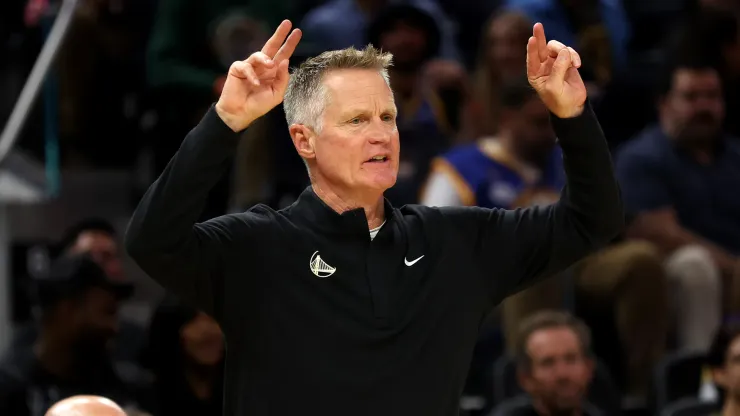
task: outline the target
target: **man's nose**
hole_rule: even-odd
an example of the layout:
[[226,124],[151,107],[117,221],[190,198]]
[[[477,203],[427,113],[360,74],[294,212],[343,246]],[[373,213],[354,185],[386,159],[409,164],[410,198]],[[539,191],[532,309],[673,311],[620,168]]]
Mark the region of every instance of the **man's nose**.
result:
[[392,132],[392,126],[382,120],[378,119],[372,122],[369,127],[368,135],[368,139],[372,144],[384,143],[390,141],[391,136]]

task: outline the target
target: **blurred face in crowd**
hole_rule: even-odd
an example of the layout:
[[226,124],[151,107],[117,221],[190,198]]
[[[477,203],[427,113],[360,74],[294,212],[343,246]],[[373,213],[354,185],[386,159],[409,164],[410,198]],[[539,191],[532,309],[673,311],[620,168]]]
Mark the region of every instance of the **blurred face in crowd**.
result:
[[217,323],[210,317],[203,313],[199,313],[196,317],[181,328],[180,333],[184,351],[186,355],[192,363],[198,366],[209,367],[217,364],[223,359],[224,347],[222,333]]
[[593,362],[585,355],[577,334],[570,327],[553,327],[538,330],[532,333],[527,341],[526,347],[530,362],[530,368],[519,372],[521,386],[531,395],[536,405],[542,406],[551,413],[562,413],[574,410],[579,408],[585,395],[593,373]]
[[118,331],[118,312],[119,302],[115,295],[108,290],[98,287],[91,287],[75,298],[62,300],[54,312],[54,319],[73,342],[81,354],[105,350]]
[[506,13],[494,19],[488,27],[486,46],[486,58],[488,67],[491,71],[491,76],[504,81],[523,76],[526,68],[526,45],[532,29],[524,16],[514,13]]
[[237,14],[227,16],[217,23],[213,39],[213,47],[216,55],[224,66],[228,68],[234,61],[244,59],[243,57],[251,55],[253,52],[261,50],[262,46],[270,36],[263,23],[250,17]]
[[740,337],[736,337],[730,344],[725,357],[725,361],[723,367],[720,369],[715,369],[713,375],[715,382],[727,392],[728,396],[735,400],[740,400]]
[[550,124],[549,113],[547,108],[537,96],[532,96],[519,108],[504,109],[501,115],[501,125],[502,131],[511,136],[513,145],[519,157],[536,164],[544,163],[555,145],[555,135]]
[[111,235],[101,231],[83,231],[78,237],[73,246],[69,250],[71,254],[88,254],[105,272],[108,277],[114,280],[121,280],[123,277],[122,266],[117,243]]
[[688,146],[703,145],[710,143],[720,134],[724,117],[724,104],[722,88],[720,79],[716,71],[712,69],[680,69],[674,72],[671,89],[660,105],[661,122],[668,133],[680,143]]
[[425,31],[420,28],[413,26],[401,21],[395,24],[392,30],[387,31],[380,36],[380,48],[393,54],[394,58],[394,68],[401,70],[414,70],[420,67],[424,58],[423,54],[427,47],[428,40]]
[[395,184],[398,171],[400,147],[398,130],[396,124],[396,108],[392,91],[378,71],[363,69],[343,69],[329,72],[324,78],[323,83],[327,90],[326,105],[322,117],[322,130],[316,137],[311,137],[307,143],[300,140],[295,144],[303,158],[314,159],[315,169],[314,175],[319,175],[336,189],[341,189],[350,195],[359,190],[373,190],[382,192]]

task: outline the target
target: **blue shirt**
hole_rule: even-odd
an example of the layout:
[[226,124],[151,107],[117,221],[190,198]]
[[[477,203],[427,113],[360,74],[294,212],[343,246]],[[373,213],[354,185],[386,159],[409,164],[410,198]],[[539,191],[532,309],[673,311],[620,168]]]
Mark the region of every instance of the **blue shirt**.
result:
[[[353,46],[361,50],[367,44],[366,35],[366,28],[370,22],[367,15],[359,8],[354,0],[333,0],[310,11],[303,20],[300,27],[304,33],[302,43],[312,50],[305,53],[316,54],[329,50],[336,50]],[[440,29],[441,37],[441,46],[440,55],[445,58],[452,59],[459,59],[459,53],[456,43],[456,30],[453,24],[434,0],[391,0],[389,4],[408,4],[414,6],[427,13],[434,19]]]
[[740,254],[740,147],[732,138],[726,137],[714,162],[709,165],[699,164],[687,154],[676,148],[659,126],[652,126],[627,143],[618,151],[616,159],[616,173],[622,188],[626,211],[631,214],[664,208],[674,208],[680,224],[688,230],[719,245],[734,254]]
[[435,169],[446,172],[452,179],[464,204],[490,208],[510,209],[535,205],[546,205],[557,201],[565,184],[565,176],[560,148],[556,147],[550,156],[548,164],[542,172],[533,172],[531,168],[524,166],[493,141],[484,141],[480,143],[461,146],[454,149],[435,161]]

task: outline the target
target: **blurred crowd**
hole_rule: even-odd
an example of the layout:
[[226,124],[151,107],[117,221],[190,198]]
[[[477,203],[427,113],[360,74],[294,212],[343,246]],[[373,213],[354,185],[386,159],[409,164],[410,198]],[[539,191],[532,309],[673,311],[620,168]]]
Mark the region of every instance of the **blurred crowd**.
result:
[[[547,36],[573,47],[581,54],[590,102],[610,143],[628,217],[625,234],[561,274],[506,300],[482,326],[461,405],[461,415],[616,415],[621,413],[740,416],[740,20],[739,0],[81,0],[52,74],[58,84],[58,127],[64,169],[135,169],[143,154],[150,154],[154,176],[163,170],[187,133],[219,95],[229,64],[258,50],[282,18],[290,18],[305,34],[291,65],[326,50],[371,44],[395,55],[390,73],[397,104],[402,157],[397,184],[385,195],[395,205],[418,203],[434,206],[467,205],[509,209],[555,202],[566,182],[561,155],[549,122],[549,113],[525,79],[525,47],[534,22],[543,22]],[[168,295],[156,306],[147,326],[121,319],[118,312],[134,290],[121,268],[120,237],[107,221],[92,219],[73,225],[55,249],[55,259],[47,273],[30,281],[27,289],[34,306],[30,320],[19,327],[0,361],[0,415],[42,416],[57,400],[91,393],[112,399],[130,413],[155,415],[220,415],[224,343],[217,322]],[[259,202],[282,209],[309,184],[304,165],[292,147],[282,108],[276,108],[246,130],[230,172],[212,192],[202,219],[247,209]],[[6,0],[0,3],[0,121],[7,118],[58,10],[58,0]],[[42,160],[41,123],[29,123],[19,145]]]

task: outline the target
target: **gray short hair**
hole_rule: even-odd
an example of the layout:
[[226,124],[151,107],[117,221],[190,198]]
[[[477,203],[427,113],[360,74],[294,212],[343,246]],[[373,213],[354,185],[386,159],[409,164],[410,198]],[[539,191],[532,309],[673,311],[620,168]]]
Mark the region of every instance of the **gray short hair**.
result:
[[364,49],[359,51],[353,47],[344,49],[324,52],[317,56],[308,59],[292,72],[284,98],[284,109],[288,125],[297,124],[304,124],[319,132],[321,128],[321,119],[326,103],[326,92],[322,83],[324,75],[334,69],[362,69],[377,70],[390,87],[388,69],[392,64],[392,55],[370,45]]
[[556,328],[567,328],[573,331],[578,339],[584,356],[588,357],[592,357],[591,346],[591,332],[587,325],[580,319],[567,312],[554,310],[541,310],[527,317],[519,324],[516,342],[515,358],[517,363],[521,369],[529,370],[531,365],[531,358],[528,351],[529,340],[534,333],[542,330]]

